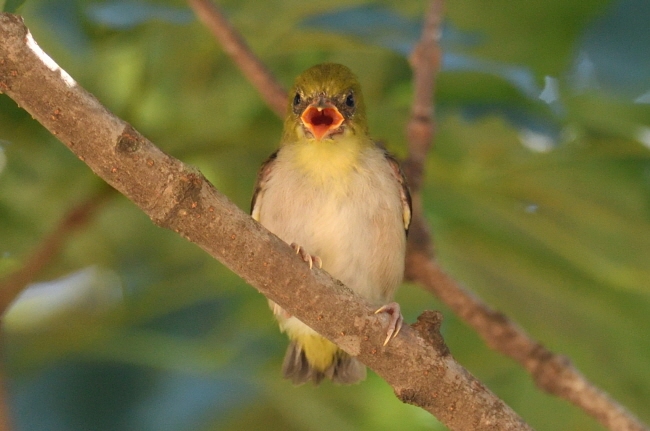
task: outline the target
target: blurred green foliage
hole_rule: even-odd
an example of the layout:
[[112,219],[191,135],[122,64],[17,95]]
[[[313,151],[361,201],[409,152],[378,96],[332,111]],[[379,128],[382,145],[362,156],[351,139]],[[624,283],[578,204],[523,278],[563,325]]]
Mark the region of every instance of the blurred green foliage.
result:
[[[650,93],[649,34],[650,6],[645,0],[552,0],[541,2],[458,0],[447,2],[442,44],[445,54],[436,94],[438,132],[429,160],[424,196],[426,215],[434,231],[438,260],[459,280],[554,351],[567,354],[584,374],[645,420],[650,422],[650,338]],[[5,357],[17,430],[375,430],[440,430],[445,428],[422,410],[399,403],[383,381],[370,372],[367,382],[351,387],[291,387],[278,373],[286,342],[279,332],[263,297],[192,244],[155,226],[127,200],[116,193],[87,226],[70,237],[63,250],[36,280],[53,297],[37,293],[5,322]],[[39,44],[88,91],[170,154],[196,166],[240,207],[247,209],[257,168],[277,144],[282,126],[182,1],[28,0],[20,10]],[[303,69],[322,61],[344,62],[360,76],[368,100],[371,132],[399,155],[405,155],[404,131],[411,98],[411,75],[406,56],[416,39],[427,2],[301,2],[296,0],[230,1],[219,2],[255,51],[287,87]],[[7,97],[0,96],[0,278],[19,267],[68,209],[102,190],[101,180]],[[443,331],[454,356],[539,430],[602,430],[593,419],[564,401],[540,393],[520,367],[489,349],[438,300],[407,284],[397,295],[409,323],[424,309],[442,309],[446,318]]]

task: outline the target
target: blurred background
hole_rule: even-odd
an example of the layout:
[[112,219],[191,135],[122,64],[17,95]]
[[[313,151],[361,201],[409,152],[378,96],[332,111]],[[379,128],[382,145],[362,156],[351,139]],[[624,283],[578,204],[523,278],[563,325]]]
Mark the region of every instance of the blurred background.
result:
[[[496,0],[448,0],[441,44],[445,53],[435,95],[438,133],[428,160],[424,203],[441,265],[489,304],[507,314],[551,350],[568,355],[587,377],[650,423],[650,55],[650,3],[645,0],[548,0],[543,2]],[[64,245],[3,318],[5,374],[15,430],[156,430],[445,430],[430,414],[397,401],[390,387],[373,373],[360,385],[345,387],[330,385],[294,387],[279,375],[286,342],[268,310],[265,298],[199,249],[173,233],[158,228],[126,198],[110,192],[75,232],[66,233]],[[277,147],[281,125],[182,0],[27,0],[20,10],[40,46],[84,88],[172,156],[198,167],[220,190],[247,211],[258,166]],[[224,0],[218,2],[255,51],[286,87],[304,69],[323,60],[345,63],[357,73],[365,90],[372,135],[403,157],[412,88],[407,57],[419,34],[426,1],[375,1]],[[8,97],[0,95],[0,278],[20,268],[70,210],[107,193],[102,181]],[[397,295],[408,323],[427,308],[444,312],[443,333],[454,357],[539,430],[603,430],[594,420],[566,402],[540,392],[517,364],[494,352],[440,302],[416,286],[406,284]]]

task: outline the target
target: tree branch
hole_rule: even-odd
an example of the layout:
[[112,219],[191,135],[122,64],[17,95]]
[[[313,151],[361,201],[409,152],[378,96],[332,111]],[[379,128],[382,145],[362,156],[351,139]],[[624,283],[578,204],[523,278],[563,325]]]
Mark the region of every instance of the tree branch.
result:
[[[426,15],[421,38],[410,58],[414,76],[414,96],[410,120],[407,127],[409,155],[402,166],[409,180],[413,199],[413,218],[410,230],[405,273],[407,279],[416,282],[435,295],[480,335],[488,346],[517,361],[528,371],[541,389],[567,400],[598,420],[603,425],[613,431],[646,431],[650,430],[630,412],[586,379],[571,363],[566,357],[553,353],[534,340],[522,329],[501,313],[495,311],[461,286],[441,269],[433,257],[431,235],[423,215],[421,194],[420,190],[424,176],[424,165],[435,131],[434,113],[432,98],[435,88],[435,77],[440,68],[442,54],[438,44],[444,7],[444,0],[432,0]],[[209,0],[187,0],[204,22],[210,22],[213,33],[218,34],[217,41],[242,42],[238,48],[229,47],[225,48],[237,64],[245,63],[260,64],[255,56],[245,44],[243,39]],[[270,100],[263,80],[248,78],[263,96],[267,104],[282,106],[287,95],[275,90]],[[261,66],[255,70],[259,73],[269,73]],[[284,109],[275,111],[281,118],[284,114]],[[274,78],[268,77],[266,81],[275,82]],[[250,72],[243,71],[246,76],[250,76]]]
[[422,185],[424,170],[424,164],[435,133],[433,94],[434,96],[436,75],[440,69],[442,53],[439,44],[444,4],[444,0],[432,0],[425,16],[421,37],[411,53],[410,61],[413,72],[414,92],[410,118],[407,128],[407,133],[409,153],[404,165],[409,181],[411,191],[419,194]]
[[141,208],[157,225],[174,231],[198,245],[268,297],[369,366],[388,382],[402,400],[419,406],[433,414],[452,430],[530,430],[514,412],[458,364],[450,355],[439,334],[440,314],[425,312],[414,329],[406,326],[388,346],[382,347],[387,316],[374,315],[373,307],[323,271],[309,269],[290,247],[253,220],[214,188],[197,170],[165,154],[128,124],[113,115],[79,85],[37,46],[20,17],[2,12],[0,16],[0,91],[6,93],[70,149],[98,175]]

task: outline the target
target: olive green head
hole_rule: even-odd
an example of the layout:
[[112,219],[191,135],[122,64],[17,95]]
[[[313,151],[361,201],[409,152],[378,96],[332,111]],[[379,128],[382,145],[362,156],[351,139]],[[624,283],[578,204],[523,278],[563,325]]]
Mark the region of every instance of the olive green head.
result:
[[333,63],[325,63],[311,67],[298,76],[290,93],[287,118],[285,122],[285,139],[297,139],[301,129],[307,138],[319,140],[332,139],[345,132],[356,134],[367,134],[367,124],[364,101],[360,85],[355,75],[345,66]]

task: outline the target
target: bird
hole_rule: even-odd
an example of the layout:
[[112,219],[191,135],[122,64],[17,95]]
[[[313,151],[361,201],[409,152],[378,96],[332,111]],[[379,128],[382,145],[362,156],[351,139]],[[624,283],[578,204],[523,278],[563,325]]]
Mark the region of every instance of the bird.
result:
[[[309,266],[321,268],[377,307],[377,313],[388,313],[389,319],[385,344],[396,336],[403,324],[399,303],[392,302],[393,296],[403,277],[407,234],[411,218],[411,198],[406,180],[396,159],[369,137],[365,105],[359,81],[348,67],[334,63],[323,63],[311,67],[298,76],[289,94],[287,112],[279,148],[262,165],[258,173],[251,204],[251,214],[253,218],[292,247]],[[297,385],[310,382],[317,385],[326,378],[337,384],[354,384],[366,378],[366,369],[364,365],[269,299],[269,304],[283,332],[287,333],[290,341],[282,366],[283,376]]]

